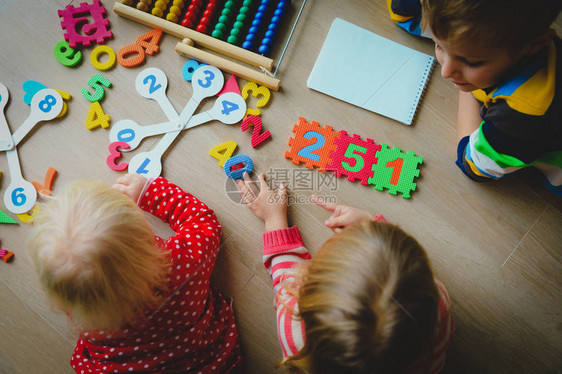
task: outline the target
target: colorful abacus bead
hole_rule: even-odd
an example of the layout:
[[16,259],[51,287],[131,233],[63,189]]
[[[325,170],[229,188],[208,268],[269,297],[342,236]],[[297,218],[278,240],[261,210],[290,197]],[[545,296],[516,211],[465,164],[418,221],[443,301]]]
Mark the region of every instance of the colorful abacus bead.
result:
[[217,12],[219,7],[221,6],[222,0],[210,0],[208,3],[196,29],[197,31],[205,34],[209,34],[210,26]]
[[238,1],[234,0],[228,0],[225,4],[217,23],[211,35],[218,39],[224,40],[227,32],[229,28],[232,23],[234,11],[235,6]]
[[198,17],[202,3],[202,0],[192,0],[189,5],[183,19],[181,23],[183,27],[193,28]]
[[255,14],[250,27],[246,35],[245,40],[242,44],[242,48],[249,50],[254,50],[256,40],[258,39],[261,32],[262,26],[266,17],[267,13],[269,13],[269,9],[272,8],[273,1],[267,0],[262,0]]
[[272,44],[278,28],[278,26],[286,11],[286,9],[290,2],[281,0],[277,5],[277,7],[272,17],[267,30],[265,33],[258,51],[261,54],[267,55],[270,53]]
[[157,0],[151,12],[154,15],[162,18],[167,7],[169,0]]
[[229,36],[226,41],[231,44],[238,45],[240,39],[244,33],[248,22],[249,15],[251,11],[253,0],[244,0],[239,10]]
[[169,10],[168,15],[167,13],[166,18],[167,20],[172,22],[177,23],[182,12],[182,10],[184,6],[185,5],[183,0],[174,0],[172,5]]
[[152,0],[141,0],[137,3],[136,8],[138,9],[145,12],[148,12],[149,8],[149,6],[152,4]]

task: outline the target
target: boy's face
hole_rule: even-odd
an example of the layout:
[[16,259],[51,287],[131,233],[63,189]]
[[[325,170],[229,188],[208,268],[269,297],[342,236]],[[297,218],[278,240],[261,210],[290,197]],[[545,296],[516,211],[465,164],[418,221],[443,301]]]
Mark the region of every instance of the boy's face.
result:
[[462,91],[469,92],[479,89],[487,88],[498,84],[502,78],[510,69],[515,64],[522,58],[524,52],[519,52],[515,55],[504,50],[470,43],[454,44],[439,39],[434,36],[436,58],[441,65],[441,73],[444,78],[451,79],[454,85]]

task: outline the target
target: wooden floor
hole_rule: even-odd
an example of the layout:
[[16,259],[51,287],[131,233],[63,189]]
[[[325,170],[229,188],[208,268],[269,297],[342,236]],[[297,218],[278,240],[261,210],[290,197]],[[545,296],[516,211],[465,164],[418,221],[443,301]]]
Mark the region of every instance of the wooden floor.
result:
[[[224,293],[233,298],[248,373],[273,373],[275,363],[282,357],[276,333],[270,280],[262,264],[261,247],[262,224],[245,206],[234,203],[227,192],[231,189],[215,159],[208,155],[210,147],[232,139],[240,145],[236,153],[252,157],[256,172],[306,170],[303,166],[296,166],[283,157],[293,126],[300,117],[417,153],[424,158],[417,189],[410,200],[342,179],[336,189],[294,191],[292,196],[335,195],[338,203],[364,207],[375,213],[381,213],[419,239],[428,252],[437,277],[443,281],[451,295],[456,326],[448,354],[445,373],[562,373],[562,201],[547,194],[529,172],[491,184],[477,184],[465,178],[454,164],[456,143],[457,90],[435,71],[413,126],[406,126],[308,89],[305,84],[333,19],[339,17],[414,49],[433,55],[433,43],[406,34],[389,20],[385,1],[348,0],[308,1],[278,73],[283,86],[263,109],[261,119],[273,138],[252,149],[249,132],[215,122],[192,129],[180,136],[165,155],[162,174],[213,207],[223,225],[223,247],[212,278]],[[83,62],[76,68],[65,68],[53,58],[53,46],[64,37],[57,11],[67,5],[67,0],[22,1],[0,0],[0,82],[9,88],[11,101],[4,111],[13,132],[28,117],[29,107],[23,103],[22,83],[31,79],[72,94],[67,116],[38,126],[18,147],[22,169],[27,180],[42,182],[48,166],[59,170],[52,189],[59,192],[69,181],[81,178],[96,178],[111,183],[124,173],[110,170],[106,165],[109,129],[87,130],[84,124],[90,103],[81,96],[80,90],[97,71],[88,60],[93,48],[85,49]],[[0,225],[0,246],[16,253],[13,264],[0,263],[0,373],[71,373],[69,361],[76,337],[60,314],[53,313],[45,303],[24,247],[29,224]],[[134,89],[135,76],[145,67],[158,67],[168,75],[168,96],[178,111],[192,95],[191,85],[182,79],[181,71],[186,59],[173,51],[177,39],[166,34],[156,55],[147,57],[145,65],[130,69],[119,66],[101,74],[113,82],[101,104],[114,123],[129,118],[145,125],[163,122],[165,117],[155,101],[142,98]],[[303,203],[289,206],[290,222],[299,226],[308,247],[314,254],[331,233],[322,224],[328,214],[316,206]],[[104,0],[114,38],[105,43],[116,51],[151,29],[118,16],[112,11],[113,1]],[[10,181],[6,157],[0,154],[0,192],[2,196]],[[147,150],[158,141],[158,136],[145,141],[140,150]],[[294,20],[302,0],[293,1],[291,16]],[[157,223],[157,232],[166,236],[169,231]],[[562,19],[558,17],[557,32],[562,36]],[[273,56],[279,58],[282,41]],[[126,163],[133,155],[123,156]]]

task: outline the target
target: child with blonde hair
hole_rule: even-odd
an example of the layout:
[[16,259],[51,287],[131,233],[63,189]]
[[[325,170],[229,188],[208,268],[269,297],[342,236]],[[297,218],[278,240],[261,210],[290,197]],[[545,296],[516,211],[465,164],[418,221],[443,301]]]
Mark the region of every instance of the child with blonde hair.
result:
[[[73,324],[79,328],[80,336],[70,362],[76,373],[164,372],[169,373],[230,373],[241,364],[236,325],[230,304],[209,282],[219,248],[221,228],[213,211],[192,195],[161,177],[150,181],[138,174],[126,174],[111,188],[100,181],[84,180],[73,182],[60,194],[51,197],[36,216],[28,245],[40,282],[51,304],[68,315]],[[166,240],[154,235],[143,209],[169,224],[176,234]]]
[[407,26],[414,21],[422,24],[416,28],[432,35],[437,59],[441,65],[441,75],[452,82],[459,91],[457,165],[467,177],[480,182],[500,179],[521,169],[533,166],[543,174],[544,184],[554,194],[562,196],[562,42],[551,27],[562,8],[561,0],[387,0],[391,17],[399,25],[412,32]]
[[278,333],[284,356],[281,365],[293,372],[327,374],[334,373],[393,373],[437,373],[443,368],[446,348],[454,328],[448,295],[444,286],[434,278],[426,253],[416,240],[394,225],[390,224],[380,215],[374,216],[362,210],[341,205],[327,204],[315,199],[315,203],[333,213],[324,224],[337,234],[323,244],[313,259],[305,247],[297,227],[289,227],[287,221],[287,190],[281,184],[279,192],[271,191],[263,174],[259,176],[260,191],[253,185],[247,174],[237,184],[247,205],[255,215],[264,221],[266,231],[263,235],[263,262],[272,278],[277,312]]

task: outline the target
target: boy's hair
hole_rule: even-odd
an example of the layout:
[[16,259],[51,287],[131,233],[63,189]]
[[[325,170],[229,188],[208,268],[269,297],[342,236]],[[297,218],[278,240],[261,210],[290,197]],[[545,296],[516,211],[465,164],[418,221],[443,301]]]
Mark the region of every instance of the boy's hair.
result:
[[548,31],[562,8],[562,0],[421,0],[422,6],[422,23],[424,28],[429,27],[431,31],[437,38],[454,43],[465,42],[476,43],[480,42],[491,47],[498,48],[511,52],[517,51],[536,38]]
[[28,242],[28,248],[40,281],[51,303],[58,309],[70,315],[72,322],[82,329],[116,329],[128,322],[132,323],[141,318],[148,308],[155,307],[159,301],[159,291],[166,290],[166,275],[168,267],[164,252],[157,248],[151,226],[140,208],[122,193],[109,187],[99,180],[81,180],[72,183],[59,195],[51,197],[47,203],[41,205],[41,209],[34,219],[34,227]]
[[298,314],[305,324],[305,346],[297,355],[287,358],[283,363],[287,368],[312,373],[400,373],[414,362],[426,348],[431,353],[431,340],[434,335],[438,317],[439,296],[426,253],[415,239],[405,233],[397,226],[380,222],[368,222],[349,227],[327,241],[305,269],[298,299]]

